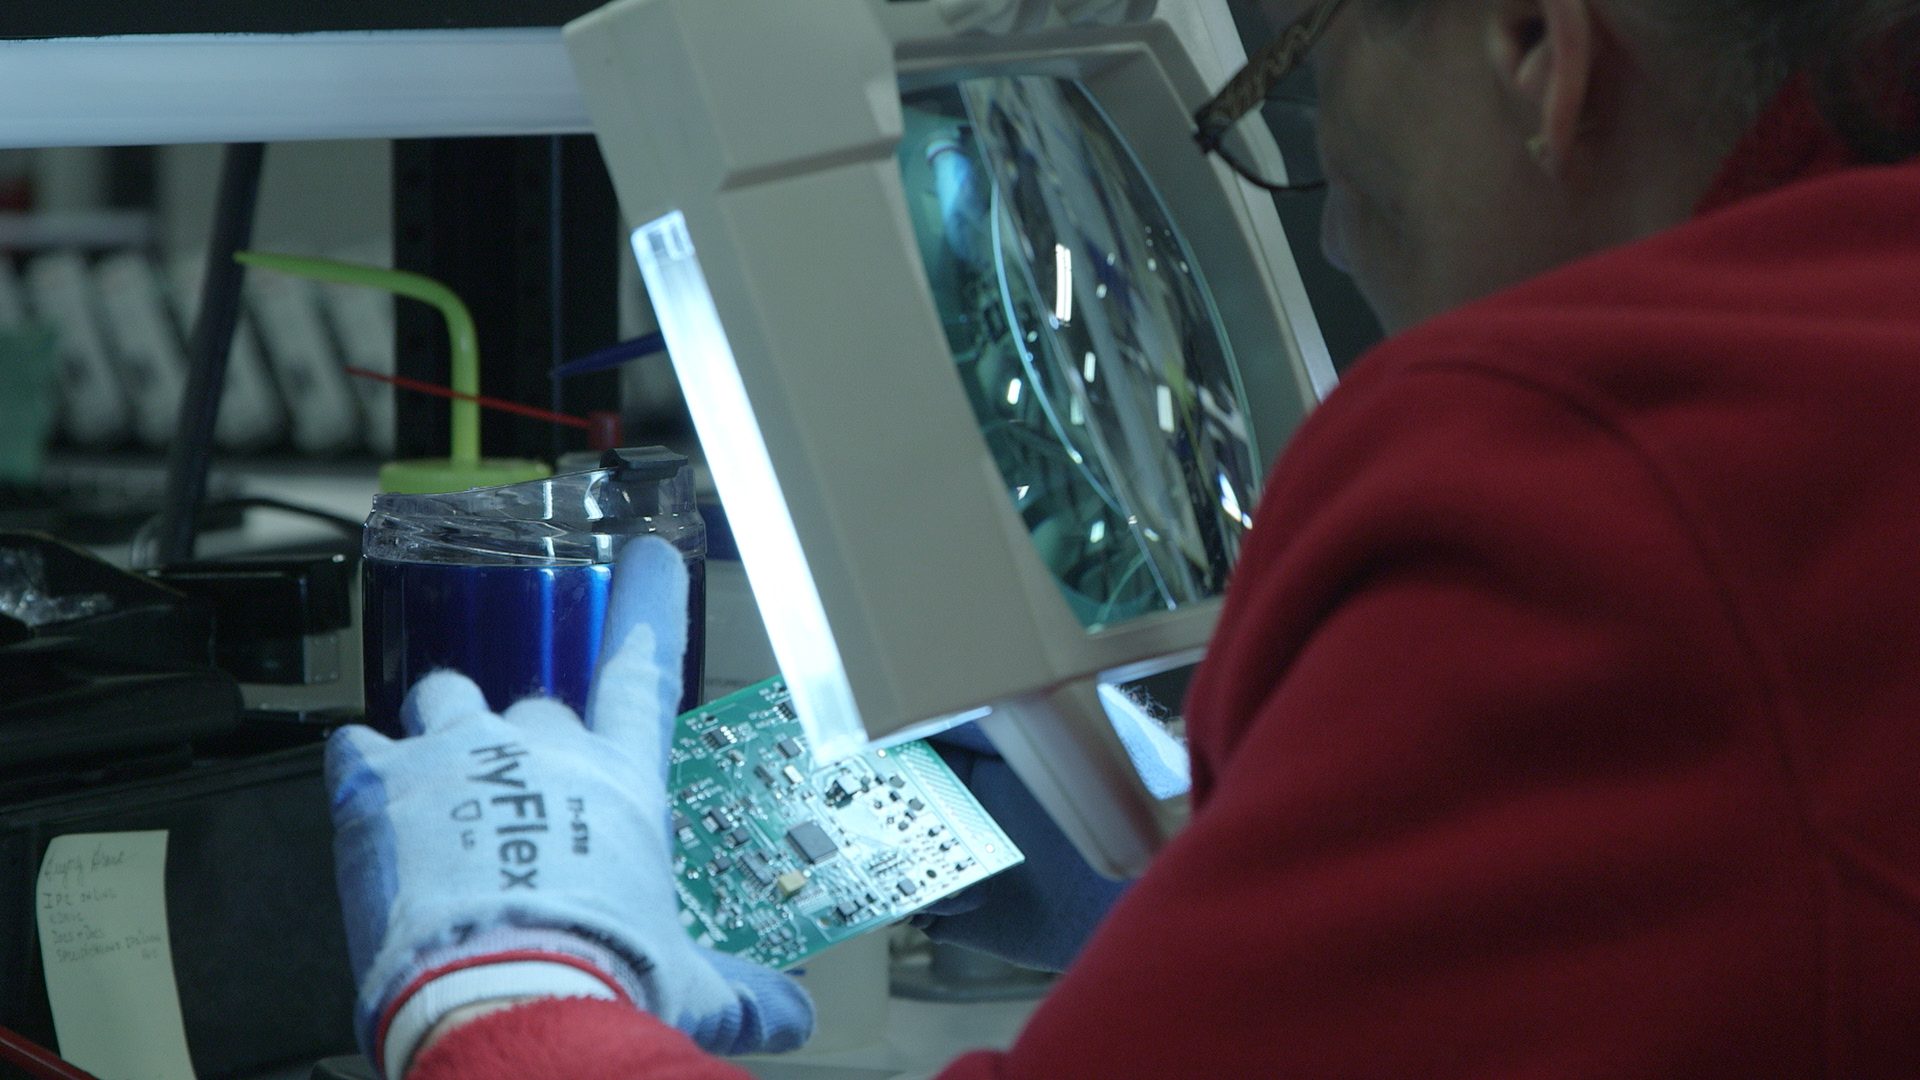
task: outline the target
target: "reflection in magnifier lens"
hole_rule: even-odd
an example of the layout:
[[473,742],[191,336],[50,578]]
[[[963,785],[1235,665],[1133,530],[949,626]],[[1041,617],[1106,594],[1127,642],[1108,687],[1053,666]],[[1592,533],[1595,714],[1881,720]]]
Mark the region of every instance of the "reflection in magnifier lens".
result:
[[987,76],[907,94],[900,162],[921,253],[959,378],[1019,519],[1073,614],[1090,630],[1219,596],[1252,518],[1261,476],[1238,370],[1200,267],[1149,177],[1111,121],[1080,84],[1039,76]]

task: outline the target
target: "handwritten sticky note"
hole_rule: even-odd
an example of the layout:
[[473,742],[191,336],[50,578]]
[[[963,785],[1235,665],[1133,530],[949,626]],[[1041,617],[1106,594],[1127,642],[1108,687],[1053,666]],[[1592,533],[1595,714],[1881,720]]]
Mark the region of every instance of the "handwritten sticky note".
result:
[[37,922],[48,996],[61,1056],[103,1080],[194,1080],[172,962],[164,890],[167,840],[166,831],[68,834],[52,839],[40,866],[36,900]]

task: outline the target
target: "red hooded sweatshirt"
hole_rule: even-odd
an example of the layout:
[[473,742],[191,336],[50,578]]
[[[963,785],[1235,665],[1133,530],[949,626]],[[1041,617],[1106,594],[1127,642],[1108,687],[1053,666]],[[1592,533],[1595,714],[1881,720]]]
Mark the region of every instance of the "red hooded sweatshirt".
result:
[[[1583,261],[1420,326],[1371,352],[1304,426],[1274,471],[1187,711],[1196,771],[1193,818],[1107,919],[1009,1051],[968,1054],[942,1080],[1121,1078],[1920,1077],[1920,163],[1854,168],[1802,97],[1788,95],[1739,150],[1693,222]],[[561,999],[495,1013],[458,1029],[423,1053],[407,1080],[715,1080],[745,1076],[644,1014],[614,1003]]]

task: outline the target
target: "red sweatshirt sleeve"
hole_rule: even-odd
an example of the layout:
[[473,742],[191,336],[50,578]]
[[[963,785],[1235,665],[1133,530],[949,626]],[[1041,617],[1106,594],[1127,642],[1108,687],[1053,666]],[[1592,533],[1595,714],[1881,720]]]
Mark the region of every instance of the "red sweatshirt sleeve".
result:
[[681,1033],[627,1004],[597,999],[546,999],[483,1015],[454,1029],[419,1054],[404,1080],[530,1080],[534,1078],[563,1077],[567,1080],[751,1080],[749,1074],[721,1060],[706,1055]]

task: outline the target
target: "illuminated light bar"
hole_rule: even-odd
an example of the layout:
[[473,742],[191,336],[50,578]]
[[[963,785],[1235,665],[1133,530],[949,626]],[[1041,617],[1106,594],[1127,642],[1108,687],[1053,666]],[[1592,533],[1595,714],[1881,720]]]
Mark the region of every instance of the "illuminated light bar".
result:
[[822,760],[834,760],[862,751],[868,741],[825,610],[728,341],[682,214],[676,210],[635,230],[632,240],[640,270],[657,313],[662,333],[728,516],[779,667],[816,755]]

